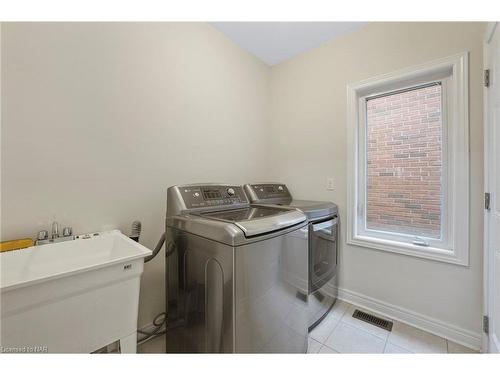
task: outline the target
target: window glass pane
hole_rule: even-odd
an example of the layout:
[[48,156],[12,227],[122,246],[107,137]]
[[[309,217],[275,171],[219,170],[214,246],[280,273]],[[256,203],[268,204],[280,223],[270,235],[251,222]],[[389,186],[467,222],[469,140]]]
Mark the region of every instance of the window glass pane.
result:
[[366,223],[367,229],[378,230],[441,239],[442,196],[442,140],[441,85],[436,85],[415,88],[407,91],[371,98],[366,101],[367,123],[367,162]]

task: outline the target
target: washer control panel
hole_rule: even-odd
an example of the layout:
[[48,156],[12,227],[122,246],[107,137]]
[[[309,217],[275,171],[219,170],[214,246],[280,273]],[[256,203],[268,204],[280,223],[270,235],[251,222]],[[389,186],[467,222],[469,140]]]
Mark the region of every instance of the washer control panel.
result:
[[197,185],[187,186],[179,186],[180,193],[184,202],[186,209],[196,209],[214,207],[216,206],[226,208],[234,206],[238,206],[244,204],[248,204],[247,198],[241,186],[225,185]]

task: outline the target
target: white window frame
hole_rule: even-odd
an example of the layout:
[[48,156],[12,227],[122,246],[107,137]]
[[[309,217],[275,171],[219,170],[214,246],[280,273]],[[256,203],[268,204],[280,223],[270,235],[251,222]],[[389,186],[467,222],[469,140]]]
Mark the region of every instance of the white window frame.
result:
[[[348,85],[348,129],[347,133],[348,157],[348,199],[347,222],[347,243],[353,245],[467,266],[469,265],[469,134],[468,95],[468,52],[458,54]],[[366,177],[366,99],[375,95],[414,87],[434,81],[441,81],[442,93],[442,113],[443,135],[442,141],[443,159],[443,183],[442,188],[444,201],[441,221],[443,237],[439,240],[423,238],[424,246],[414,243],[415,237],[380,231],[366,230]]]

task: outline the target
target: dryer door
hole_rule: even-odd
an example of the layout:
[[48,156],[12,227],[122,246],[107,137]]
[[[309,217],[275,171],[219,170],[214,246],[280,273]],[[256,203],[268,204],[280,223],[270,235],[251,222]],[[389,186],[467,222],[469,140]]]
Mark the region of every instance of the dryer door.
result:
[[309,224],[309,276],[310,280],[309,287],[309,293],[313,293],[321,288],[330,280],[335,276],[337,263],[337,246],[338,218],[334,217],[325,221]]

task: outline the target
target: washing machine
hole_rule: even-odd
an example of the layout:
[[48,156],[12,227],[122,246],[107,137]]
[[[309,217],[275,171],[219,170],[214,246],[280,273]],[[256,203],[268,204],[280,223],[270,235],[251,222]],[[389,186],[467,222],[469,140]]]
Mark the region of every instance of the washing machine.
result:
[[[307,216],[296,208],[250,204],[242,186],[221,184],[189,184],[169,187],[167,194],[166,244],[166,306],[167,318],[166,353],[305,353],[307,349],[308,319],[308,292],[293,282],[294,278],[308,273],[308,250],[306,244],[300,240],[300,234],[308,224]],[[289,263],[292,253],[295,261],[292,268]]]
[[333,306],[338,296],[338,232],[339,222],[337,206],[331,202],[300,200],[294,200],[286,184],[274,183],[244,184],[245,192],[252,203],[265,204],[271,207],[285,207],[299,209],[307,216],[308,224],[303,230],[309,251],[308,270],[309,318],[308,317],[309,331],[318,325],[326,316]]

